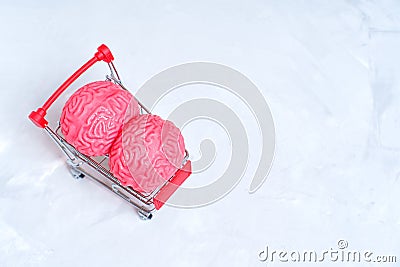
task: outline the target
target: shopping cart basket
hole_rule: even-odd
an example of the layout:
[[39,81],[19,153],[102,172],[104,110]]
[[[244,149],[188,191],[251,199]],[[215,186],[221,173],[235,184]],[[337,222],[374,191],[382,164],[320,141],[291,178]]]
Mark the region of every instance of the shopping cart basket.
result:
[[[188,152],[185,149],[185,155],[181,167],[177,170],[173,176],[151,192],[147,193],[139,192],[128,186],[123,186],[111,172],[108,163],[108,156],[92,157],[85,155],[81,153],[64,139],[60,129],[60,122],[58,122],[56,127],[52,129],[49,125],[45,117],[49,108],[56,100],[76,79],[97,62],[102,61],[108,64],[110,74],[106,75],[106,79],[120,86],[123,90],[128,89],[123,85],[113,62],[114,58],[108,47],[103,44],[98,47],[97,51],[92,58],[81,67],[60,86],[40,108],[30,113],[29,118],[36,126],[43,129],[58,146],[65,155],[67,164],[73,177],[79,179],[86,177],[90,178],[111,191],[136,208],[140,218],[145,220],[151,219],[155,210],[159,210],[179,187],[191,174],[191,163]],[[150,114],[150,111],[138,100],[140,108],[141,114]]]

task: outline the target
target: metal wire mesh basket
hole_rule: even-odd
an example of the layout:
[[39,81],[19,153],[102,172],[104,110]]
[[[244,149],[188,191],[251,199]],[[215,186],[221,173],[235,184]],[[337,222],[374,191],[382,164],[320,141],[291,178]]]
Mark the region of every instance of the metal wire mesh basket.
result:
[[[72,145],[65,140],[60,130],[60,123],[58,123],[56,128],[52,129],[45,118],[48,109],[54,102],[77,78],[98,61],[103,61],[107,63],[110,70],[110,74],[105,76],[107,80],[118,85],[124,90],[128,90],[122,83],[118,73],[113,63],[114,57],[106,45],[99,46],[95,55],[62,84],[50,97],[43,106],[32,112],[29,116],[30,120],[37,126],[45,131],[61,150],[65,155],[67,164],[73,177],[77,179],[81,179],[86,177],[90,178],[106,188],[134,207],[137,211],[141,219],[151,219],[155,210],[159,210],[179,187],[191,174],[191,163],[189,159],[189,153],[185,149],[185,156],[179,169],[167,180],[151,192],[139,192],[128,186],[123,186],[117,178],[110,172],[108,155],[97,157],[92,157],[82,154]],[[137,98],[141,114],[152,114]]]

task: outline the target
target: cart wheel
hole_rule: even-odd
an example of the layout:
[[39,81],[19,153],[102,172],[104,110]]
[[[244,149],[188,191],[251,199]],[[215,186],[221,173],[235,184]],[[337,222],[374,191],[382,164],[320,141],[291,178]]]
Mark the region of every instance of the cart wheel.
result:
[[140,210],[138,210],[138,214],[140,218],[140,219],[145,220],[151,220],[152,216],[153,217],[152,213],[146,213]]
[[73,168],[71,168],[70,171],[72,175],[73,178],[78,180],[79,179],[83,179],[85,176],[85,174],[78,170]]

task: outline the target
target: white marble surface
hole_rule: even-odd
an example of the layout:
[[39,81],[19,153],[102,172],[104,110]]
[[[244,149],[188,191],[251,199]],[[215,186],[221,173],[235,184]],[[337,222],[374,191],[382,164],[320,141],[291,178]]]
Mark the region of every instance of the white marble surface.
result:
[[[196,3],[168,1],[71,1],[64,3],[53,1],[7,1],[0,2],[1,61],[0,122],[0,266],[266,266],[257,259],[257,253],[267,245],[276,249],[322,250],[334,247],[339,239],[347,240],[351,249],[368,249],[384,255],[396,255],[400,262],[400,164],[400,66],[400,1],[245,1],[203,1]],[[249,195],[247,189],[256,166],[257,151],[253,151],[248,171],[238,187],[222,200],[205,208],[184,210],[166,207],[150,223],[139,221],[130,207],[87,180],[77,182],[70,178],[62,156],[48,138],[27,120],[27,114],[42,103],[50,94],[74,69],[82,64],[101,42],[108,44],[114,52],[121,73],[129,88],[136,88],[154,74],[172,65],[198,60],[222,63],[243,72],[259,86],[270,105],[275,120],[277,141],[275,161],[267,181],[255,194]],[[103,76],[103,67],[94,67],[77,85]],[[58,101],[49,119],[55,121],[62,106]],[[189,131],[187,138],[192,150],[197,151],[196,140],[191,140]],[[289,263],[273,263],[268,266],[285,266]],[[252,139],[251,148],[257,148],[257,140]],[[365,263],[354,266],[378,266]]]

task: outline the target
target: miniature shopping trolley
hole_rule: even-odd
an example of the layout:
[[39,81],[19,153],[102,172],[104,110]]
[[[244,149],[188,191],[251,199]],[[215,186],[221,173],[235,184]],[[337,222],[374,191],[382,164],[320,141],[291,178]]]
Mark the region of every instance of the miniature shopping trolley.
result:
[[[54,129],[49,126],[45,117],[49,108],[55,101],[76,79],[97,62],[102,61],[108,64],[110,74],[105,76],[107,80],[120,86],[122,89],[127,90],[122,83],[117,71],[113,62],[114,58],[108,47],[104,45],[99,46],[93,57],[80,68],[61,85],[40,108],[30,113],[29,118],[36,126],[43,129],[58,146],[67,158],[67,164],[73,177],[77,179],[88,177],[105,187],[136,208],[139,215],[144,220],[151,219],[155,210],[159,210],[179,187],[188,178],[191,173],[191,163],[188,152],[185,149],[185,156],[181,165],[174,175],[151,192],[145,193],[139,192],[128,186],[123,186],[115,176],[110,171],[108,163],[108,156],[92,157],[82,154],[72,145],[66,141],[61,132],[60,127],[60,121]],[[140,108],[142,114],[150,114],[150,111],[138,100]]]

